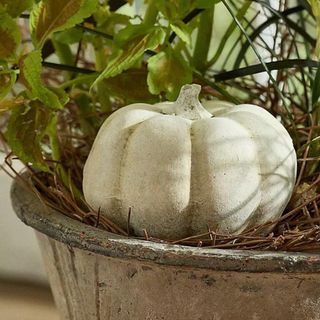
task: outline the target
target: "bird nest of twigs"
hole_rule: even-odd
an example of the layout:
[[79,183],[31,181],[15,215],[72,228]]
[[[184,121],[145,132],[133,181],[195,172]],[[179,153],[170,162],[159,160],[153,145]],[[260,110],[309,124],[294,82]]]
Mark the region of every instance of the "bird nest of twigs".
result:
[[[95,136],[85,137],[77,129],[77,114],[75,105],[70,104],[68,108],[60,114],[59,137],[60,146],[63,161],[59,164],[52,162],[51,165],[56,174],[36,172],[31,166],[27,166],[32,178],[24,182],[31,191],[37,193],[44,204],[63,214],[87,224],[125,237],[172,244],[211,248],[252,250],[320,251],[320,185],[319,158],[315,153],[319,148],[313,148],[313,141],[319,140],[320,126],[315,124],[315,119],[309,114],[295,114],[295,125],[287,125],[288,130],[293,138],[298,154],[298,172],[296,184],[293,195],[282,216],[277,220],[246,230],[239,235],[222,234],[208,228],[206,232],[182,239],[170,240],[154,238],[146,229],[143,237],[138,237],[130,232],[130,209],[128,213],[128,224],[126,230],[122,229],[103,215],[91,209],[85,202],[81,192],[83,166]],[[24,180],[24,177],[14,170],[14,157],[9,153],[4,168],[10,174],[14,174]],[[63,166],[68,175],[67,183],[61,177],[57,166]],[[261,231],[274,224],[273,231],[266,235]],[[101,114],[101,120],[107,115]]]

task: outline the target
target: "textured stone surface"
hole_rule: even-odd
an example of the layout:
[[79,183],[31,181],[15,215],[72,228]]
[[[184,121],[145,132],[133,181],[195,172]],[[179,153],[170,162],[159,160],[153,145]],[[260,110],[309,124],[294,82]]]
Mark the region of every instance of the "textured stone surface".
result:
[[[47,283],[44,267],[41,262],[41,256],[35,236],[32,230],[25,228],[15,216],[12,207],[10,199],[10,189],[13,179],[0,168],[0,202],[1,206],[0,221],[0,278],[5,279],[13,279],[36,282]],[[24,167],[19,161],[15,160],[13,163],[15,170],[19,171]],[[0,151],[0,164],[4,166],[5,154]]]
[[70,219],[42,206],[34,195],[28,193],[16,183],[11,190],[18,216],[27,224],[40,231],[38,238],[43,254],[54,296],[63,320],[133,320],[137,319],[160,320],[171,320],[262,319],[315,320],[320,319],[320,254],[284,253],[206,249],[167,245],[123,238]]
[[319,319],[320,301],[320,274],[260,273],[214,271],[216,270],[161,265],[134,260],[114,258],[90,253],[90,252],[71,247],[51,239],[39,233],[38,237],[46,264],[56,303],[60,311],[63,320],[107,320],[111,319],[126,320],[132,319],[165,320],[208,320],[229,319],[236,320],[263,319],[314,320]]
[[164,239],[178,239],[206,232],[209,226],[213,230],[223,233],[237,234],[248,228],[276,219],[281,215],[289,200],[294,186],[296,174],[296,154],[289,134],[279,121],[264,109],[254,105],[243,104],[232,107],[224,102],[220,104],[207,102],[209,112],[205,110],[198,100],[200,85],[184,85],[177,100],[173,103],[165,102],[152,105],[138,103],[124,107],[112,114],[103,124],[96,138],[85,165],[83,175],[83,185],[84,195],[90,206],[125,229],[127,223],[129,208],[133,208],[129,223],[137,235],[142,235],[145,228],[151,236]]

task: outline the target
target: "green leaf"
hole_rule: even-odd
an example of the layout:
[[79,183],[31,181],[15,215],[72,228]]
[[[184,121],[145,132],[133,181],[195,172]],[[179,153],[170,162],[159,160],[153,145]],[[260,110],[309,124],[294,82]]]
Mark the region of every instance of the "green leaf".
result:
[[0,8],[2,7],[9,15],[13,17],[17,17],[23,12],[31,7],[33,3],[33,0],[0,0]]
[[48,37],[54,32],[61,31],[70,28],[83,21],[83,19],[91,15],[96,9],[98,4],[98,0],[42,0],[32,10],[30,18],[30,26],[33,42],[37,48],[41,48]]
[[152,57],[148,61],[148,69],[149,71],[147,81],[149,89],[152,94],[159,94],[165,91],[166,96],[169,100],[173,100],[177,98],[180,89],[182,85],[192,82],[192,71],[184,59],[175,52],[168,48],[166,51],[163,51]]
[[189,29],[186,24],[181,21],[178,21],[170,25],[171,29],[176,33],[178,37],[188,45],[191,46],[191,36],[192,30],[189,30]]
[[92,86],[96,85],[97,83],[106,78],[113,77],[130,68],[134,66],[143,55],[146,50],[152,50],[156,48],[163,40],[165,33],[163,29],[159,27],[155,27],[147,34],[139,36],[129,41],[126,46],[118,51],[118,53],[110,62],[95,81]]
[[318,68],[312,85],[312,103],[313,107],[318,101],[320,96],[320,68]]
[[49,87],[50,91],[54,93],[58,98],[60,102],[61,106],[63,106],[67,103],[69,102],[70,98],[68,94],[62,89],[64,88],[58,87]]
[[312,11],[315,16],[315,17],[319,17],[320,15],[320,1],[318,0],[308,0],[309,3],[311,7]]
[[213,8],[216,4],[220,2],[222,0],[209,0],[211,1],[205,0],[196,0],[195,6],[200,9],[206,9]]
[[[54,48],[56,56],[57,56],[61,64],[70,65],[74,65],[75,59],[75,58],[72,52],[70,45],[62,43],[55,40],[55,34],[52,38],[52,44]],[[72,76],[72,72],[64,72],[64,75],[66,79],[68,79]]]
[[123,98],[126,104],[128,104],[143,101],[147,103],[155,103],[157,98],[149,92],[147,84],[147,70],[144,68],[137,69],[129,69],[114,77],[103,80],[105,85],[109,90],[111,95]]
[[0,71],[0,100],[6,97],[7,95],[10,91],[12,87],[15,83],[16,79],[16,74],[14,71],[6,70],[4,71]]
[[21,42],[21,36],[20,31],[14,19],[10,17],[7,13],[3,12],[0,15],[0,58],[6,59],[15,57],[16,51]]
[[19,62],[20,68],[20,77],[22,81],[30,92],[30,99],[38,99],[44,103],[47,106],[53,109],[59,109],[63,107],[57,95],[55,94],[43,85],[41,79],[41,72],[42,68],[41,61],[41,52],[38,49],[21,58]]
[[[103,6],[102,5],[102,10],[97,11],[94,15],[98,30],[104,31],[104,32],[108,34],[117,35],[119,32],[119,26],[126,26],[130,25],[130,16],[114,12],[110,12],[109,10],[103,10]],[[120,32],[122,31],[121,29]]]
[[94,72],[93,74],[79,75],[73,79],[63,82],[59,87],[59,88],[64,89],[69,88],[73,86],[80,86],[78,87],[87,86],[91,86],[92,84],[95,80],[97,76]]
[[66,45],[77,43],[80,41],[83,35],[83,30],[76,28],[72,28],[59,32],[55,33],[54,38],[57,41],[63,44],[68,44]]
[[42,141],[46,133],[47,128],[52,120],[53,114],[48,112],[46,109],[40,107],[39,103],[34,102],[31,106],[22,105],[12,110],[7,129],[6,136],[8,142],[14,154],[19,157],[21,161],[27,164],[31,164],[34,168],[48,172],[49,168],[44,157],[42,147]]
[[147,34],[149,30],[144,24],[138,24],[136,25],[129,25],[121,30],[116,34],[114,39],[118,46],[122,47],[123,46],[130,40],[137,37],[138,36],[143,36]]
[[20,96],[12,99],[7,99],[0,101],[0,113],[3,112],[13,109],[15,107],[22,105],[24,102],[24,98]]
[[[151,4],[157,6],[157,9],[163,14],[165,18],[171,22],[172,21],[182,20],[189,12],[190,8],[195,7],[194,4],[194,0],[157,0]],[[211,0],[206,1],[211,2]]]

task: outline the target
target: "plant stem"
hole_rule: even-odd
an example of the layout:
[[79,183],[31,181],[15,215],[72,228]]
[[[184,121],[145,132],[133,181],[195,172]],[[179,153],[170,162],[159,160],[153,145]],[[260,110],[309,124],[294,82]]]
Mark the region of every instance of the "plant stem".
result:
[[42,65],[45,67],[66,71],[68,71],[85,74],[91,74],[97,72],[94,70],[86,69],[63,64],[52,63],[50,62],[42,61]]
[[[192,120],[196,120],[210,118],[212,117],[212,114],[207,111],[201,104],[199,100],[199,95],[201,91],[201,86],[197,84],[185,84],[181,89],[178,97],[175,103],[174,112],[175,114],[180,116],[186,119]],[[170,110],[173,108],[170,106]]]
[[[102,37],[109,40],[113,40],[114,39],[113,36],[100,31],[95,29],[89,28],[81,24],[78,24],[74,27],[76,28],[84,31],[90,33],[101,36]],[[23,19],[29,19],[30,17],[30,15],[28,14],[21,14],[19,17]]]
[[[186,24],[189,22],[203,11],[205,10],[203,9],[193,9],[189,14],[184,17],[182,21]],[[174,40],[176,36],[176,33],[174,32],[173,31],[168,40],[169,43],[172,43]]]
[[63,82],[58,88],[65,89],[74,85],[86,83],[90,83],[91,84],[97,77],[98,76],[94,74],[92,74],[87,75],[79,76],[73,79]]
[[194,51],[193,56],[193,62],[196,69],[197,70],[202,72],[206,69],[208,52],[209,52],[210,44],[212,33],[213,20],[214,12],[214,8],[203,11],[200,15],[200,22]]
[[314,60],[304,59],[285,59],[287,60],[269,62],[252,65],[246,67],[240,68],[235,69],[230,71],[219,73],[213,76],[213,78],[216,82],[220,82],[235,79],[235,78],[247,76],[263,72],[267,71],[266,70],[265,65],[269,71],[275,70],[279,70],[293,68],[303,68],[301,67],[318,68],[319,66],[319,62]]
[[108,40],[112,40],[114,39],[113,36],[100,31],[95,29],[89,28],[83,25],[79,24],[75,26],[78,29],[80,29],[86,32],[94,34],[102,37]]

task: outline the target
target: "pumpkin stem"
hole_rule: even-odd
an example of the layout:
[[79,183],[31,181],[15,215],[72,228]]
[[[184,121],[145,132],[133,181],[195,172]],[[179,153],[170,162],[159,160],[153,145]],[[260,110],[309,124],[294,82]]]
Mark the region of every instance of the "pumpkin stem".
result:
[[185,84],[181,89],[178,97],[175,103],[175,114],[182,117],[192,120],[197,120],[207,118],[211,118],[212,116],[202,105],[199,100],[199,95],[201,90],[201,86],[197,84]]

